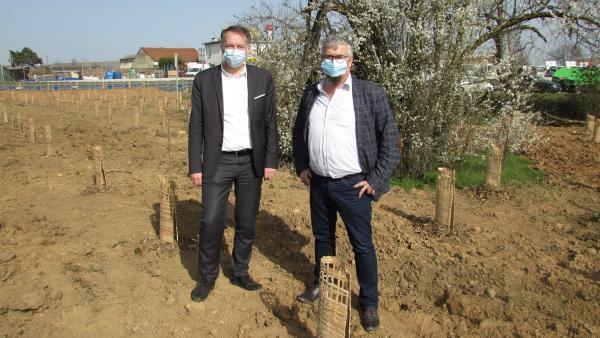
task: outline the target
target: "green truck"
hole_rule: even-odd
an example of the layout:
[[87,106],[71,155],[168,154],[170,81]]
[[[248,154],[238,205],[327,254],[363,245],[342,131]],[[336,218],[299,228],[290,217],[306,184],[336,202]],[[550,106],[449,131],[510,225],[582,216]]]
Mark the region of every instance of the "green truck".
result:
[[576,68],[578,67],[570,67],[568,68],[561,68],[555,71],[552,77],[552,81],[561,84],[561,91],[576,91],[578,87],[585,86],[600,87],[600,68],[596,67]]

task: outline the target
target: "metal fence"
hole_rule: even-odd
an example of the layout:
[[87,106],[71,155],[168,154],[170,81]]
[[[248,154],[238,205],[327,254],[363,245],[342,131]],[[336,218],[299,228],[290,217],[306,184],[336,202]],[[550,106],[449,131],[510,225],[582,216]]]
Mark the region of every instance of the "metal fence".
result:
[[129,88],[155,88],[167,91],[176,91],[178,90],[182,92],[191,91],[193,78],[162,78],[158,79],[129,79],[107,80],[85,80],[63,81],[45,81],[31,82],[27,81],[15,82],[4,82],[0,83],[0,90],[18,90],[41,91],[76,90],[118,89]]

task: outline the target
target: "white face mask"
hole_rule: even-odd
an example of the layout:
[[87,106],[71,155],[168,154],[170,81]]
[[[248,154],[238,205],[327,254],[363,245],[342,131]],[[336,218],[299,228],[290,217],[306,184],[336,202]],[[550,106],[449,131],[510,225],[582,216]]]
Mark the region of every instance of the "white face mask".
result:
[[232,48],[228,48],[224,50],[224,60],[230,67],[235,68],[236,68],[243,64],[246,60],[246,54],[245,50],[241,50]]
[[321,62],[321,68],[322,70],[327,76],[332,77],[338,77],[342,75],[346,72],[347,68],[347,64],[345,60],[339,60],[341,61],[334,60],[330,60],[326,59]]

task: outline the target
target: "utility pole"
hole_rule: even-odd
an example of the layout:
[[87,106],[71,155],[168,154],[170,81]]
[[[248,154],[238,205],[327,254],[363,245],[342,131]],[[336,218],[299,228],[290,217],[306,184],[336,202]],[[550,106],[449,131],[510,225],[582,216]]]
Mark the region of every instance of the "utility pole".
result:
[[48,67],[48,57],[49,56],[45,55],[46,60],[46,64],[44,66],[44,81],[48,80],[46,78],[46,67]]
[[174,54],[174,58],[176,73],[176,95],[178,102],[178,110],[180,106],[179,97],[179,85],[178,87],[179,79],[179,75],[178,58],[178,54],[176,53]]

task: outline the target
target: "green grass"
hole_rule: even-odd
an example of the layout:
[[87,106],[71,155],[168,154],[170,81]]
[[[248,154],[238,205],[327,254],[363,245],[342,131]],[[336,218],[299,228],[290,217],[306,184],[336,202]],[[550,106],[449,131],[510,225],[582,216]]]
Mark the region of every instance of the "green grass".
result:
[[[523,158],[513,154],[508,154],[504,162],[502,177],[502,184],[510,186],[521,186],[527,184],[537,184],[542,183],[545,173],[532,167],[532,161]],[[462,160],[455,164],[456,176],[456,188],[470,188],[484,184],[486,175],[487,163],[484,156],[468,155]],[[392,178],[391,183],[392,186],[398,186],[408,191],[414,188],[419,189],[431,189],[435,188],[437,177],[437,171],[433,170],[426,173],[422,179],[400,178]]]
[[390,181],[390,186],[398,186],[402,188],[406,191],[408,191],[414,188],[419,189],[429,189],[435,186],[437,178],[437,172],[433,170],[426,173],[422,179],[400,178],[392,177]]

